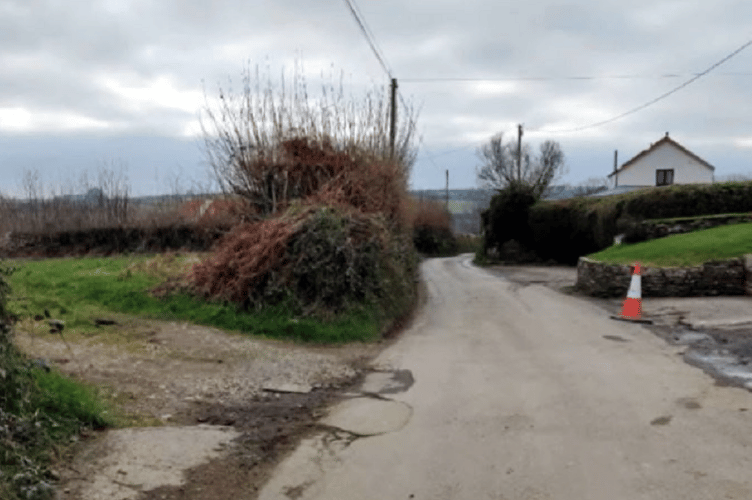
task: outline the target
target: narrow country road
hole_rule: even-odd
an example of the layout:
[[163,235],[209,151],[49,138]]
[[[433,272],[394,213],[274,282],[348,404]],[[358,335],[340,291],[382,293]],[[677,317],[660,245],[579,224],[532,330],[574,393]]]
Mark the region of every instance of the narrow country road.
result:
[[468,256],[428,260],[422,267],[429,294],[428,303],[409,331],[374,361],[376,370],[358,393],[332,409],[317,435],[304,441],[275,471],[258,498],[262,499],[403,500],[521,500],[752,499],[752,394],[742,389],[716,386],[711,378],[681,361],[678,347],[670,346],[640,326],[612,320],[594,304],[538,286],[521,287],[470,265]]

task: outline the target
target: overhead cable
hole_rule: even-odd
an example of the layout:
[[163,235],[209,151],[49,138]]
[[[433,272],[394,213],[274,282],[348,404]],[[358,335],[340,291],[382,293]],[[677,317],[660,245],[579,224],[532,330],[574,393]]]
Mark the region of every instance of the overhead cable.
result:
[[553,130],[532,129],[531,131],[540,131],[550,133],[559,133],[574,132],[588,129],[607,124],[637,112],[650,106],[666,98],[693,83],[730,59],[752,44],[752,40],[749,40],[741,46],[697,75],[671,90],[641,105],[614,117],[587,125],[569,129]]
[[354,2],[356,0],[344,0],[361,31],[365,37],[376,57],[384,70],[391,79],[392,77],[392,73],[385,61],[376,45],[375,40],[359,12]]
[[[572,80],[591,80],[614,79],[642,79],[665,78],[677,78],[686,76],[689,74],[675,73],[667,73],[656,75],[602,75],[580,76],[544,76],[522,77],[488,78],[401,78],[400,81],[410,83],[446,83],[457,82],[461,83],[474,82],[503,82],[526,81],[549,81]],[[729,72],[725,73],[717,73],[718,76],[752,76],[752,73],[746,72]],[[702,73],[690,73],[689,75],[698,76],[702,76]]]

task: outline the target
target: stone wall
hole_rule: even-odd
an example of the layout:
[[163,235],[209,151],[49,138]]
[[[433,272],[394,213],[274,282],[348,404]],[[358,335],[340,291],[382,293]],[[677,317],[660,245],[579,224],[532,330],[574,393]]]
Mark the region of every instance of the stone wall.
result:
[[709,218],[700,218],[678,222],[666,223],[658,223],[650,221],[643,221],[640,223],[646,234],[648,240],[659,238],[674,234],[679,234],[716,227],[724,225],[752,222],[752,214],[747,215],[715,217]]
[[[752,254],[742,258],[708,262],[699,266],[680,268],[659,268],[641,267],[641,285],[643,297],[674,297],[697,296],[736,295],[752,294]],[[577,278],[577,289],[589,295],[599,297],[625,297],[630,284],[632,270],[631,266],[606,264],[582,257],[578,261]]]

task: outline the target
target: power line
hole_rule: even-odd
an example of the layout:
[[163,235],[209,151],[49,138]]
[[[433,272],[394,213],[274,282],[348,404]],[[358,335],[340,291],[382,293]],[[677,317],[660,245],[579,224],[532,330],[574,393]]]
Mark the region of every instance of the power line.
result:
[[[650,106],[666,98],[684,88],[704,76],[730,59],[752,44],[752,40],[749,40],[741,46],[700,73],[671,90],[641,105],[614,117],[587,125],[570,129],[554,130],[545,131],[549,133],[557,133],[572,132],[584,130],[607,124],[637,112]],[[543,131],[545,130],[537,129],[537,131]]]
[[385,61],[376,45],[375,41],[366,24],[364,19],[362,19],[357,8],[354,3],[355,0],[344,0],[354,18],[366,39],[379,62],[384,70],[391,79],[392,77],[392,73]]
[[[549,81],[572,80],[591,80],[614,79],[647,79],[670,78],[677,78],[692,75],[697,77],[702,76],[702,73],[668,73],[656,75],[603,75],[581,76],[545,76],[523,77],[489,78],[456,78],[452,77],[444,78],[408,78],[400,79],[401,82],[414,83],[449,83],[456,82],[460,83],[471,82],[503,82],[526,81]],[[729,72],[725,73],[716,73],[717,76],[752,76],[752,73],[746,72]]]
[[[682,89],[710,72],[741,52],[752,44],[752,40],[749,40],[741,46],[703,71],[695,74],[692,78],[671,90],[639,106],[612,118],[584,126],[569,129],[553,130],[547,130],[531,128],[527,131],[538,132],[557,133],[574,132],[596,127],[612,122],[646,108],[666,98]],[[433,161],[434,158],[473,148],[479,147],[482,143],[472,145],[464,146],[433,155],[422,157]],[[456,79],[454,80],[475,81],[493,81],[486,79]],[[743,75],[747,75],[750,73],[738,73]],[[406,79],[402,81],[412,81]]]

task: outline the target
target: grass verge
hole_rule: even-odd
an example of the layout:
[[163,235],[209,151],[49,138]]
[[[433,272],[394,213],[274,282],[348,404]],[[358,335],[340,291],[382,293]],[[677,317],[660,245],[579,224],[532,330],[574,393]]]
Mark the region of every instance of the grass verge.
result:
[[752,252],[752,222],[733,225],[721,226],[710,229],[675,235],[639,243],[616,245],[599,252],[589,255],[588,258],[598,261],[617,264],[631,264],[639,261],[642,265],[657,267],[682,267],[699,265],[707,261],[727,259],[739,257]]
[[2,391],[0,398],[0,498],[11,500],[47,500],[53,498],[54,492],[51,482],[58,479],[49,467],[53,461],[59,460],[66,446],[82,431],[118,425],[118,419],[94,387],[79,383],[44,365],[36,366],[34,362],[28,360],[14,347],[7,332],[0,343],[0,387]]
[[331,321],[326,322],[310,318],[294,318],[283,305],[250,312],[241,311],[232,303],[207,302],[184,293],[172,293],[160,298],[152,296],[148,291],[172,276],[178,275],[189,267],[194,257],[188,255],[178,256],[141,255],[104,258],[52,259],[36,261],[9,261],[13,266],[23,267],[8,279],[18,298],[9,303],[10,312],[26,320],[42,314],[46,310],[55,318],[65,321],[64,336],[71,340],[81,335],[88,336],[107,331],[94,325],[94,318],[121,313],[163,320],[178,320],[272,338],[281,338],[313,343],[340,343],[352,341],[368,341],[377,339],[382,329],[382,319],[375,306],[367,304],[351,308]]

